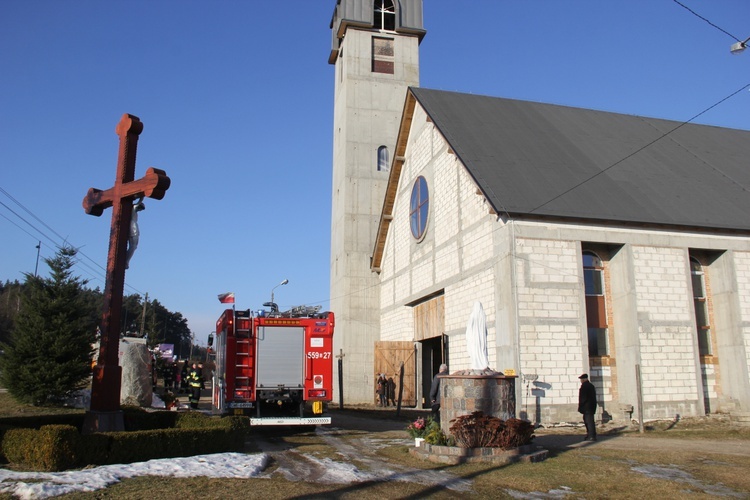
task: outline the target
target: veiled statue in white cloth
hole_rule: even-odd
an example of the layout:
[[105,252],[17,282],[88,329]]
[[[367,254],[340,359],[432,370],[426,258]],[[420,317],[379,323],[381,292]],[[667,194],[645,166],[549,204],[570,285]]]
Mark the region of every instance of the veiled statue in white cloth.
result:
[[466,337],[467,349],[470,361],[470,368],[473,370],[484,370],[489,368],[487,344],[487,336],[486,317],[481,302],[476,301],[468,320],[465,333]]

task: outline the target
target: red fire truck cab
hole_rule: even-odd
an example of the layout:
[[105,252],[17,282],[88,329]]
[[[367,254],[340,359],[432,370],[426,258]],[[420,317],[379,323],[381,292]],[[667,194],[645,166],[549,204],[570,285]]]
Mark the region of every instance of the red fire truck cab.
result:
[[217,321],[212,349],[215,354],[212,403],[214,413],[248,415],[252,425],[315,425],[330,424],[332,419],[323,415],[326,404],[332,400],[333,378],[333,346],[334,314],[330,312],[319,312],[319,308],[301,306],[282,313],[272,311],[269,316],[263,312],[225,310]]

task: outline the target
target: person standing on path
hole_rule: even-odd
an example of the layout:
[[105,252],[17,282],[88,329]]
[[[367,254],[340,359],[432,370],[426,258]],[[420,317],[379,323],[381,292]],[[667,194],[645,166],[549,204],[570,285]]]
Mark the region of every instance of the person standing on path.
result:
[[579,391],[579,399],[578,412],[582,414],[586,430],[586,436],[583,441],[597,441],[596,433],[595,420],[594,416],[597,408],[597,401],[596,390],[594,386],[589,380],[588,375],[584,373],[579,377],[581,384]]
[[200,398],[200,394],[203,384],[203,380],[202,373],[194,362],[192,368],[189,372],[188,377],[188,383],[190,390],[189,400],[191,409],[192,408],[197,410]]
[[387,405],[386,390],[387,390],[386,385],[386,380],[384,374],[378,374],[377,385],[376,392],[378,396],[378,406],[384,407]]
[[439,376],[447,374],[448,370],[448,366],[445,364],[441,364],[439,368],[439,372],[434,376],[431,385],[430,396],[432,413],[432,417],[435,422],[440,423],[440,380]]

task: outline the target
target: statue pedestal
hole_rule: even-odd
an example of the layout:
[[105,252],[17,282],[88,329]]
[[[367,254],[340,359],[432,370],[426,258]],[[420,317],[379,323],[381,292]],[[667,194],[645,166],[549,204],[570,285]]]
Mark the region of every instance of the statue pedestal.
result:
[[445,434],[449,434],[450,421],[460,416],[470,414],[476,411],[481,411],[485,414],[505,420],[516,417],[515,400],[515,390],[516,376],[505,376],[501,373],[495,372],[482,371],[480,375],[472,375],[472,369],[440,377],[441,406],[440,413],[441,428]]

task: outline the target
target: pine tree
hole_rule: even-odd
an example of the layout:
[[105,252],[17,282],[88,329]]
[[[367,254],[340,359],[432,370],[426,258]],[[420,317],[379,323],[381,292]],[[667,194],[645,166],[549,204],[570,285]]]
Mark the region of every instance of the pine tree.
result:
[[72,271],[77,251],[69,246],[58,250],[54,258],[44,259],[51,271],[49,279],[27,274],[19,312],[9,342],[3,346],[5,353],[1,360],[3,386],[19,401],[38,405],[61,402],[66,396],[86,385],[91,374],[92,344],[95,340],[95,325],[91,302],[83,287],[88,282],[72,275]]

